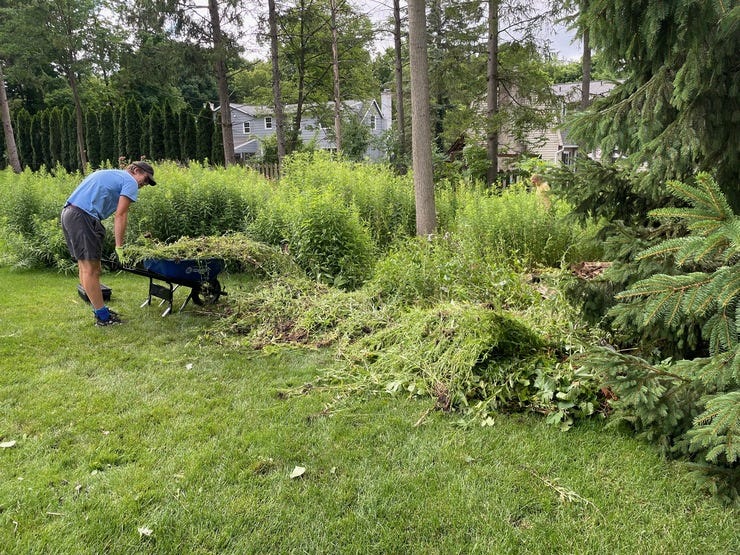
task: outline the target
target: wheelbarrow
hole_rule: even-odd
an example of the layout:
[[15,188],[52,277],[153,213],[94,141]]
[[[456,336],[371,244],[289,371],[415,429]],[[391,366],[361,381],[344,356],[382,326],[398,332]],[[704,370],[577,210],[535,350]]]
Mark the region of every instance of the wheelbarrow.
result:
[[190,292],[178,311],[183,310],[190,300],[198,306],[208,305],[216,303],[221,296],[226,294],[216,276],[224,269],[224,260],[217,258],[195,260],[143,259],[139,265],[130,267],[118,264],[118,269],[131,273],[149,278],[148,297],[140,307],[151,305],[153,297],[161,299],[160,306],[167,302],[168,306],[161,316],[166,316],[172,312],[173,306],[174,293],[180,286],[190,288]]

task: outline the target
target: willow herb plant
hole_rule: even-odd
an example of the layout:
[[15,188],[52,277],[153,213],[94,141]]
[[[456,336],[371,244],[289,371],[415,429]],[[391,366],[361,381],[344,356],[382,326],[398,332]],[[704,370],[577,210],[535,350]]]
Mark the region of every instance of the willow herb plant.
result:
[[661,219],[679,219],[689,230],[688,236],[669,239],[644,251],[639,258],[671,257],[679,275],[658,274],[639,281],[616,297],[621,303],[612,309],[618,323],[621,312],[633,309],[636,303],[642,310],[642,327],[660,325],[671,331],[689,319],[701,323],[701,339],[706,350],[705,356],[676,361],[669,359],[657,362],[650,362],[650,353],[624,354],[605,348],[597,348],[587,364],[607,371],[609,386],[617,398],[613,403],[617,420],[629,422],[645,439],[657,442],[671,455],[690,457],[701,484],[726,501],[737,504],[740,499],[740,343],[738,336],[740,320],[740,217],[734,213],[716,182],[707,173],[700,173],[694,185],[671,181],[669,188],[675,196],[691,206],[652,210],[651,215]]

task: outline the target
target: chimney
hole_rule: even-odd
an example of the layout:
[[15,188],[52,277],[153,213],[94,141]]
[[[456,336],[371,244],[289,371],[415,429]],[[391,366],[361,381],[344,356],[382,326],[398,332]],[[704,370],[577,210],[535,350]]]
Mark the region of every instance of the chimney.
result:
[[392,95],[390,89],[384,89],[381,93],[381,101],[380,106],[381,114],[385,123],[384,124],[384,129],[387,130],[391,129],[392,125]]

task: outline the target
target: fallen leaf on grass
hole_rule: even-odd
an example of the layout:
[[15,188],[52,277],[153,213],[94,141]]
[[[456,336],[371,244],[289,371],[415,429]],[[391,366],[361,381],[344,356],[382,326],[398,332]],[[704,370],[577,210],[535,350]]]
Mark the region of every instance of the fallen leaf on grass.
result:
[[305,473],[306,469],[305,468],[300,466],[296,466],[293,470],[290,475],[290,478],[293,479],[297,478],[301,476]]
[[143,536],[149,537],[153,534],[153,530],[147,527],[138,527],[138,531],[140,535],[140,537],[145,537]]
[[15,446],[16,445],[16,441],[15,440],[11,440],[9,441],[8,441],[0,443],[0,448],[10,448]]

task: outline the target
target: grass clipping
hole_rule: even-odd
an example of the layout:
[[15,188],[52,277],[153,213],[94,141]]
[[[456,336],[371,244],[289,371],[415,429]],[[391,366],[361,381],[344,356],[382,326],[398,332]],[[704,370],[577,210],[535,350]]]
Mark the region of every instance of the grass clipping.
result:
[[126,252],[129,263],[138,264],[146,259],[187,260],[203,260],[211,258],[218,258],[224,260],[226,269],[233,272],[250,273],[263,277],[298,275],[302,273],[290,256],[278,248],[252,240],[242,233],[233,233],[220,236],[207,236],[194,238],[184,237],[173,243],[163,243],[155,241],[148,241],[128,246]]
[[396,324],[369,335],[355,343],[343,353],[350,364],[344,371],[349,373],[361,368],[368,379],[390,392],[396,392],[405,389],[411,394],[428,394],[436,398],[438,408],[445,410],[467,406],[474,400],[484,401],[487,409],[519,409],[530,403],[533,392],[530,387],[539,364],[547,358],[544,344],[540,337],[512,315],[475,304],[443,303],[429,309],[415,308],[405,313]]

